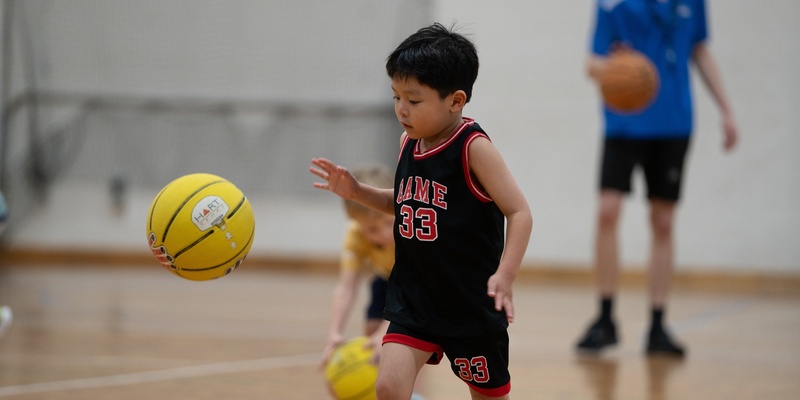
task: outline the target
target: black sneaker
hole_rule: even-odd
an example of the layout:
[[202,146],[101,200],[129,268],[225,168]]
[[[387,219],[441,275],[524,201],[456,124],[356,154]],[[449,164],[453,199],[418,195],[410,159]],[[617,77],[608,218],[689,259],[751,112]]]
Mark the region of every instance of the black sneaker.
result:
[[685,354],[685,350],[683,346],[673,341],[669,334],[664,330],[651,330],[649,335],[646,350],[647,355],[663,355],[679,357],[683,357]]
[[590,326],[584,337],[578,342],[577,346],[578,350],[593,352],[598,352],[604,347],[616,344],[618,342],[614,323],[610,321],[598,321]]

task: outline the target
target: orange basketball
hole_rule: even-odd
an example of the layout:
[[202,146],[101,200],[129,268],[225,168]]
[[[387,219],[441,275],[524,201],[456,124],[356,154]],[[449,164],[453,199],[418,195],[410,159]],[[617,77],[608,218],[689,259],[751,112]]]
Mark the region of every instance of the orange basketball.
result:
[[625,113],[634,113],[642,111],[652,103],[659,89],[659,79],[657,70],[651,60],[641,53],[631,49],[624,49],[613,52],[607,59],[607,67],[601,75],[599,81],[602,96],[607,106],[614,111]]

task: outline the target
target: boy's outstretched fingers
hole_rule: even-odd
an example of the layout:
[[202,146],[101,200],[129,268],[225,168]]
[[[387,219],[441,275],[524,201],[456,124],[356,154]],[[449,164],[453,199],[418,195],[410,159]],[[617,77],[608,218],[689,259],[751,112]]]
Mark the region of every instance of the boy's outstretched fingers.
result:
[[[313,167],[309,167],[309,171],[313,174],[317,176],[326,181],[328,181],[330,177],[331,169],[337,167],[328,160],[323,158],[313,158],[311,161],[313,165],[317,166],[318,168]],[[314,182],[313,185],[314,187],[326,189],[327,187],[327,183]]]
[[314,182],[312,187],[330,191],[342,197],[347,198],[352,195],[353,190],[356,183],[346,168],[340,166],[325,158],[312,158],[311,162],[314,166],[309,168],[310,172],[324,180],[326,182]]

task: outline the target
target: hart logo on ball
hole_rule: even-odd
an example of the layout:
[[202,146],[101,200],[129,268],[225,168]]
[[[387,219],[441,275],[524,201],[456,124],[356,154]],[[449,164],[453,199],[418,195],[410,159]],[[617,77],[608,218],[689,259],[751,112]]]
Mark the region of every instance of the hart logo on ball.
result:
[[[201,231],[205,231],[216,225],[219,225],[224,222],[223,217],[229,211],[229,207],[219,196],[208,196],[199,201],[193,209],[194,221],[195,224]],[[225,230],[224,224],[221,229]]]

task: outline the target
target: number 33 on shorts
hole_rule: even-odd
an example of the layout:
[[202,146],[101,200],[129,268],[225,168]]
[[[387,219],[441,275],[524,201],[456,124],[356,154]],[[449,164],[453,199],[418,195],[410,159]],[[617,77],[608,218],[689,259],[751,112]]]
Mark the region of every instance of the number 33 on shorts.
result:
[[485,383],[489,381],[489,375],[486,357],[481,356],[470,358],[457,358],[453,360],[454,366],[458,368],[458,374],[461,379],[468,382]]

